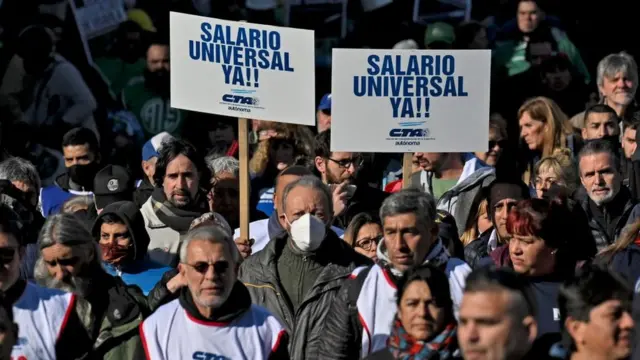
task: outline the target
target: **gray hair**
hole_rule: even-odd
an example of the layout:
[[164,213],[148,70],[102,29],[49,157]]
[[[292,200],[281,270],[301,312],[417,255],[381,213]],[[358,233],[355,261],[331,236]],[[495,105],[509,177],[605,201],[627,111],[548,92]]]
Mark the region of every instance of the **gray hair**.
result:
[[[615,169],[619,174],[621,169],[620,159],[613,149],[610,143],[604,140],[600,139],[598,140],[590,141],[585,144],[579,152],[577,160],[579,166],[582,158],[586,156],[595,155],[604,153],[609,155],[612,160],[614,164]],[[582,177],[582,169],[579,169],[580,177]]]
[[20,181],[35,189],[36,193],[39,193],[41,186],[41,180],[35,166],[30,162],[24,159],[17,157],[12,157],[4,161],[0,162],[0,179],[11,181]]
[[391,195],[385,199],[380,208],[379,215],[383,225],[386,217],[394,216],[402,214],[412,213],[416,215],[419,223],[426,229],[431,228],[435,223],[437,215],[436,205],[433,196],[418,189],[404,189]]
[[240,167],[239,161],[235,158],[231,156],[227,156],[217,157],[209,155],[205,158],[205,162],[211,171],[213,176],[222,173],[230,173],[235,177],[239,177]]
[[100,264],[100,252],[98,246],[90,232],[82,222],[75,216],[71,214],[59,213],[48,217],[43,227],[40,232],[38,242],[38,248],[42,250],[51,246],[58,244],[74,248],[83,248],[86,252],[86,257],[94,255],[92,260]]
[[283,207],[282,211],[286,213],[286,201],[289,194],[293,189],[297,187],[301,187],[313,189],[320,191],[324,195],[327,207],[326,211],[329,219],[333,218],[333,210],[332,195],[330,190],[328,186],[323,183],[318,177],[311,175],[307,175],[299,178],[286,186],[283,191],[282,200]]
[[194,240],[201,240],[208,241],[212,243],[223,243],[229,248],[233,261],[237,264],[240,260],[240,253],[235,243],[227,232],[218,226],[212,225],[203,225],[192,228],[187,234],[181,245],[179,253],[180,262],[185,263],[187,262],[189,244]]
[[89,209],[95,206],[95,202],[93,197],[91,197],[84,195],[77,195],[79,196],[74,196],[70,198],[63,203],[61,208],[61,212],[71,214],[75,213],[80,210]]
[[637,65],[633,57],[625,52],[616,53],[608,55],[599,62],[597,68],[597,86],[602,86],[604,82],[604,78],[614,78],[619,72],[629,77],[633,84],[633,93],[634,97],[638,84],[638,70]]

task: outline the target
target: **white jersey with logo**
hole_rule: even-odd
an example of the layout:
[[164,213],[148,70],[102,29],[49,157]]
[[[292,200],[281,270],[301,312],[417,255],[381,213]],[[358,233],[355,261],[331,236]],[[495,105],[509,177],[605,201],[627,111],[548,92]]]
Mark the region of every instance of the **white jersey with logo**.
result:
[[75,298],[73,294],[58,290],[41,287],[28,282],[22,295],[13,307],[14,321],[19,327],[18,339],[12,350],[12,359],[21,360],[56,360],[55,345],[64,328],[70,314],[74,308]]
[[140,334],[147,359],[152,360],[175,360],[179,359],[208,360],[232,360],[247,359],[251,360],[268,359],[271,353],[275,352],[281,344],[282,338],[285,334],[285,330],[275,317],[262,307],[253,305],[242,315],[229,323],[223,323],[204,321],[194,318],[181,306],[178,299],[162,306],[140,325]]

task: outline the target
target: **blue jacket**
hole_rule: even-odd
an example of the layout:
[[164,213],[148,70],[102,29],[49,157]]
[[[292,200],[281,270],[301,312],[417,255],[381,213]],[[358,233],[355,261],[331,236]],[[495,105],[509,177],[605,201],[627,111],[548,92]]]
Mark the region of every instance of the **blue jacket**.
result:
[[171,270],[171,268],[152,261],[147,256],[143,259],[135,262],[123,268],[119,269],[107,263],[103,263],[104,268],[110,275],[120,277],[126,285],[137,285],[146,296],[160,280],[163,274],[167,271]]
[[65,201],[75,196],[83,195],[93,197],[93,193],[88,191],[77,191],[69,188],[69,181],[68,174],[65,173],[56,178],[55,183],[41,189],[39,203],[41,204],[42,214],[45,218],[53,214],[59,213]]

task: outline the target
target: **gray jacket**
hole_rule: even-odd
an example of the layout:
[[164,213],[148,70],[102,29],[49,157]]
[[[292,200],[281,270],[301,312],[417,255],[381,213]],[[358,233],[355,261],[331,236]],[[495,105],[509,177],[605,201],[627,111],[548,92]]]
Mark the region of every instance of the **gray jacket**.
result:
[[[483,195],[483,190],[491,184],[495,179],[495,169],[490,167],[485,167],[479,169],[472,173],[462,181],[446,192],[437,201],[437,209],[445,211],[449,213],[454,217],[458,231],[458,236],[461,236],[465,230],[469,216],[472,212],[474,206],[478,206],[479,201]],[[432,186],[431,181],[432,177],[432,173],[427,173],[427,183],[422,185],[421,181],[422,171],[412,174],[411,181],[411,188],[418,188],[428,193],[432,193]]]
[[288,235],[272,239],[264,249],[246,259],[240,267],[238,278],[249,290],[253,303],[264,307],[277,317],[285,327],[289,336],[289,352],[291,359],[301,360],[318,359],[325,358],[320,354],[319,349],[323,336],[322,330],[328,313],[333,311],[330,305],[337,295],[338,291],[356,267],[372,264],[370,260],[357,253],[330,230],[320,249],[329,258],[325,259],[327,264],[318,277],[315,283],[295,313],[288,300],[280,283],[277,271],[277,260],[288,240]]

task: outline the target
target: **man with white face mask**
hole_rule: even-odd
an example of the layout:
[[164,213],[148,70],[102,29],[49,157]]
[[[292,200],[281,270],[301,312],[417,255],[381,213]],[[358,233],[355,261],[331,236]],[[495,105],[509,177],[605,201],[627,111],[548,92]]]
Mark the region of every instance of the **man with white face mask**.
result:
[[356,267],[370,263],[370,260],[357,253],[335,234],[329,227],[333,219],[333,209],[329,189],[315,176],[304,176],[286,186],[282,194],[282,212],[279,218],[280,224],[288,231],[284,235],[271,239],[264,249],[244,261],[240,267],[238,278],[243,282],[250,292],[254,304],[264,306],[280,320],[290,335],[289,353],[292,359],[318,359],[319,344],[323,336],[322,329],[323,320],[331,310],[330,304],[337,295],[338,290]]

